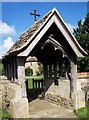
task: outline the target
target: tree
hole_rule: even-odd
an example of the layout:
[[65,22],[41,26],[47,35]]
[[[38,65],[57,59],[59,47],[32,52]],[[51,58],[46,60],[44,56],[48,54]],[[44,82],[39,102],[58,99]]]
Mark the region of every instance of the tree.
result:
[[32,76],[33,72],[33,70],[29,67],[28,66],[25,70],[25,75],[28,76]]
[[84,22],[80,21],[82,20],[78,21],[78,26],[75,30],[74,28],[74,35],[79,43],[84,49],[88,54],[88,55],[83,58],[78,58],[78,71],[80,72],[85,71],[89,71],[89,13],[88,13],[85,18]]

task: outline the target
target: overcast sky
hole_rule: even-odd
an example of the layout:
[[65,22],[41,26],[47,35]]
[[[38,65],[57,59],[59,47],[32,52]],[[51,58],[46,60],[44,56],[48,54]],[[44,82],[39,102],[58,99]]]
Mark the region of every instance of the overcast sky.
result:
[[[68,26],[71,32],[73,32],[73,28],[76,28],[77,26],[77,21],[79,21],[81,19],[83,22],[86,15],[87,11],[87,2],[3,2],[2,5],[2,19],[0,16],[0,39],[2,33],[2,39],[0,41],[0,52],[1,50],[3,55],[15,42],[21,34],[23,32],[33,24],[34,19],[35,18],[28,13],[35,11],[34,10],[35,8],[37,11],[41,16],[36,18],[39,19],[48,12],[55,7],[58,11]],[[1,51],[0,53],[0,58],[1,56]],[[1,5],[0,3],[0,7],[1,9]]]

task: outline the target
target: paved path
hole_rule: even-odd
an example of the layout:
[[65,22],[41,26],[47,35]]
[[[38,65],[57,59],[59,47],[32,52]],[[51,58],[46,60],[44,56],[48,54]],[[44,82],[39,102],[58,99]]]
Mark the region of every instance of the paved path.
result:
[[30,102],[29,106],[30,110],[30,118],[77,118],[75,114],[73,113],[74,112],[63,107],[55,105],[45,100],[41,100],[37,99],[36,100],[32,100],[34,101]]

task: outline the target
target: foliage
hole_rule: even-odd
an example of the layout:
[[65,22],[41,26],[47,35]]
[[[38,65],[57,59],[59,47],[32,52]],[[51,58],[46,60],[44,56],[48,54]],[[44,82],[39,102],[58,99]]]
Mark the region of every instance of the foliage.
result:
[[33,70],[29,67],[28,66],[25,70],[25,75],[28,76],[32,76],[33,72]]
[[2,98],[2,109],[0,109],[0,118],[6,119],[11,118],[11,116],[9,112],[10,100],[8,99],[8,95],[6,91]]
[[77,118],[87,118],[85,119],[89,120],[89,102],[86,102],[86,107],[81,108],[76,111],[75,110],[75,114],[79,117]]
[[81,108],[76,111],[76,116],[77,114],[78,118],[87,118],[87,108],[85,107],[86,108]]
[[74,28],[74,35],[79,43],[84,49],[88,54],[85,58],[78,58],[77,62],[78,60],[78,70],[79,72],[86,71],[86,72],[89,71],[89,12],[86,16],[85,21],[82,23],[81,19],[79,22],[78,20],[78,26],[75,30]]
[[5,109],[0,109],[0,118],[4,119],[8,119],[12,117],[11,116],[9,112]]
[[8,99],[8,95],[6,91],[4,95],[3,94],[2,102],[3,100],[2,105],[3,109],[8,109],[10,105],[10,100]]

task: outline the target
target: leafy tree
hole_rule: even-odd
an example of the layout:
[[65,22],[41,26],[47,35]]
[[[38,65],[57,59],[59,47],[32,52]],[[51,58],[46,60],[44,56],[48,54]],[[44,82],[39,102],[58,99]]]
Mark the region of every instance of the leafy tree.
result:
[[80,72],[85,71],[89,71],[89,13],[88,13],[85,18],[84,22],[80,21],[82,20],[78,21],[78,26],[75,30],[74,28],[74,35],[79,43],[84,49],[88,54],[88,55],[83,58],[78,58],[78,71]]
[[32,76],[33,72],[33,70],[29,67],[28,66],[25,70],[25,75],[28,76]]

